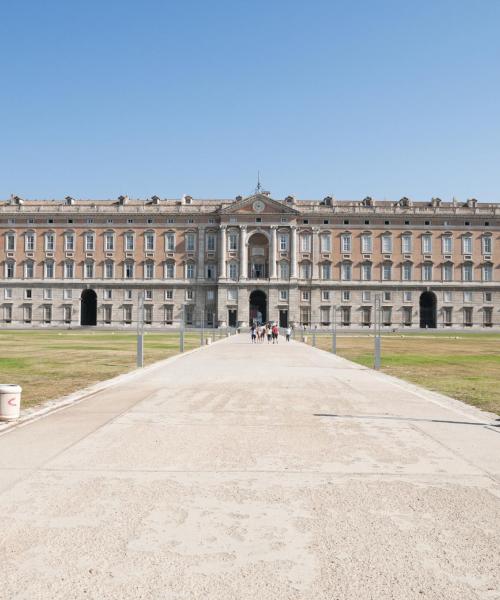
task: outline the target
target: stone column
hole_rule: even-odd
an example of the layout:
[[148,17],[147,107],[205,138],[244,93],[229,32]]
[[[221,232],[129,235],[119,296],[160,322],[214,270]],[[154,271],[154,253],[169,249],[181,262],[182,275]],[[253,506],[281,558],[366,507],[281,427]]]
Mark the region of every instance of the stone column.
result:
[[297,278],[297,256],[298,252],[297,243],[297,229],[295,225],[291,226],[290,249],[290,278]]
[[205,273],[204,269],[205,263],[205,229],[203,225],[198,228],[198,250],[197,279],[205,279]]
[[219,278],[226,279],[226,247],[227,243],[226,238],[226,226],[221,224],[220,231],[220,235],[219,258]]
[[247,279],[248,275],[248,257],[247,234],[247,225],[241,225],[240,228],[240,279]]
[[319,279],[319,266],[318,261],[320,257],[319,239],[318,230],[317,228],[313,228],[312,233],[312,279]]
[[276,261],[277,239],[277,233],[276,226],[271,226],[271,239],[269,257],[269,265],[270,273],[269,271],[270,278],[276,278]]

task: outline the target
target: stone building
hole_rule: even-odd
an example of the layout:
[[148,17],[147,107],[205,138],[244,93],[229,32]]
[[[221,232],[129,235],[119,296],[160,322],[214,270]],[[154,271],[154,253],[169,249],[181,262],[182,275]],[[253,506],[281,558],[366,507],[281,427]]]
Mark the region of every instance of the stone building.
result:
[[190,327],[247,326],[252,319],[271,320],[287,325],[331,328],[334,321],[340,328],[373,327],[376,298],[380,300],[382,324],[386,328],[500,327],[500,204],[444,202],[435,197],[429,202],[412,202],[407,197],[395,202],[366,199],[359,201],[338,201],[329,196],[320,201],[298,200],[291,196],[276,201],[266,192],[230,200],[184,198],[135,200],[122,196],[116,200],[27,201],[15,196],[0,203],[1,254],[0,319],[4,326],[73,326],[132,327],[136,323],[140,292],[144,297],[144,322],[150,327],[178,327],[182,320]]

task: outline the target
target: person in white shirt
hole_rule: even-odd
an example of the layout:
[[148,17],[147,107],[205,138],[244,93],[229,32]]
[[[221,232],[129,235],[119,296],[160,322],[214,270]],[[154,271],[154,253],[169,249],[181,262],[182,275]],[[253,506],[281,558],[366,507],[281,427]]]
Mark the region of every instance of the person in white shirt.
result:
[[286,341],[288,342],[290,341],[291,333],[291,327],[287,327],[285,331],[286,335]]

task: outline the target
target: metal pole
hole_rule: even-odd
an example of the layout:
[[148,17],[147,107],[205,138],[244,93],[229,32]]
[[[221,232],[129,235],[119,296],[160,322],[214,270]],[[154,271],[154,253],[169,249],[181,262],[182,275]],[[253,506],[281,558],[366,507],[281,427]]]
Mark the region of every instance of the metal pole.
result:
[[144,292],[139,290],[138,299],[137,328],[137,337],[136,360],[136,366],[141,369],[144,365]]
[[186,306],[182,305],[181,310],[180,332],[179,343],[179,349],[180,353],[184,352],[184,336],[185,314],[185,307]]
[[375,313],[374,317],[375,331],[374,363],[374,369],[379,370],[381,366],[381,299],[380,294],[375,294]]
[[202,310],[201,315],[201,324],[200,341],[200,345],[203,346],[204,342],[204,315],[205,307],[203,306],[201,310]]
[[332,341],[332,353],[335,354],[337,353],[337,340],[336,333],[337,335],[336,326],[336,317],[337,307],[335,304],[333,307],[333,320]]

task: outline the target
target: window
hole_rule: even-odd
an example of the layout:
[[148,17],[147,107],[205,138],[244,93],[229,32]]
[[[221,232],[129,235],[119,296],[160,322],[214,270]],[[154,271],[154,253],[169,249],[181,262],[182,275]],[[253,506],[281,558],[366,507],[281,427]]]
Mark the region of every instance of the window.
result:
[[63,298],[64,300],[68,300],[72,299],[73,295],[72,293],[72,289],[64,289],[63,292]]
[[329,263],[325,263],[321,265],[321,278],[324,280],[330,280],[331,278],[331,266]]
[[280,278],[283,279],[289,279],[289,266],[288,262],[284,261],[280,261]]
[[104,289],[103,292],[103,299],[106,300],[111,300],[112,298],[112,289]]
[[8,300],[12,299],[12,288],[5,288],[4,293],[4,298]]
[[402,268],[402,280],[405,281],[410,281],[412,278],[412,264],[410,263],[403,263]]
[[452,326],[453,311],[453,307],[443,307],[443,324],[448,327]]
[[484,282],[491,282],[493,278],[493,265],[490,263],[485,263],[482,268],[482,278]]
[[94,278],[94,263],[90,261],[84,264],[84,278]]
[[489,303],[491,303],[493,299],[493,295],[492,292],[484,292],[484,302]]
[[485,254],[491,254],[492,252],[492,238],[490,235],[486,235],[482,237],[482,253]]
[[24,275],[26,279],[29,279],[34,278],[34,262],[32,261],[27,261],[24,266]]
[[237,263],[233,262],[232,262],[228,264],[228,275],[229,279],[234,280],[238,279],[238,267]]
[[171,305],[166,305],[165,308],[165,323],[168,324],[172,324],[173,322],[173,306]]
[[406,234],[402,236],[402,252],[405,253],[411,253],[412,251],[412,236],[407,234]]
[[350,233],[345,233],[341,235],[341,252],[344,253],[350,253],[352,248],[352,244],[351,242],[352,238]]
[[150,301],[154,300],[153,299],[153,290],[145,290],[144,295],[145,300]]
[[144,264],[144,278],[147,279],[152,279],[154,278],[154,274],[155,268],[154,262],[149,261]]
[[168,300],[173,300],[174,296],[173,291],[172,289],[169,289],[165,290],[165,299]]
[[87,232],[84,237],[85,252],[86,251],[94,251],[95,249],[95,236],[94,232]]
[[153,224],[153,220],[152,218],[148,218],[147,221],[148,224]]
[[133,224],[134,220],[132,218],[128,218],[127,220],[127,224]]
[[144,308],[144,323],[150,325],[148,324],[152,324],[153,320],[153,306],[149,305],[145,305]]
[[55,272],[54,262],[52,261],[46,261],[44,264],[44,276],[46,279],[50,279],[54,278]]
[[134,251],[135,247],[135,237],[133,233],[126,233],[125,236],[125,251]]
[[382,235],[382,253],[392,253],[392,236],[389,234],[386,234]]
[[168,224],[172,224],[175,223],[175,219],[171,217],[169,217],[168,219],[167,217],[167,222]]
[[145,251],[148,252],[154,251],[155,247],[155,236],[153,232],[146,232],[144,237]]
[[33,233],[27,233],[25,237],[25,251],[34,251],[35,249],[35,234]]
[[341,309],[341,320],[342,326],[350,326],[351,322],[351,307],[346,306],[342,306]]
[[288,250],[288,235],[286,234],[280,234],[279,237],[279,247],[281,252],[284,252]]
[[472,237],[470,236],[465,236],[463,237],[462,238],[462,253],[465,254],[472,254]]
[[279,293],[279,297],[280,301],[287,301],[288,299],[288,291],[286,290],[280,290]]
[[237,289],[233,288],[229,288],[227,291],[227,297],[228,301],[232,302],[236,302],[237,300]]
[[382,280],[386,281],[390,281],[392,278],[392,264],[390,263],[383,263],[382,268]]
[[94,219],[92,218],[87,218],[86,221],[87,224],[92,224],[94,221]]
[[371,302],[371,292],[369,291],[362,291],[362,302]]
[[323,301],[330,301],[330,291],[328,290],[322,290],[322,296],[321,294],[322,300]]
[[463,309],[464,321],[464,326],[468,327],[472,327],[473,325],[473,308],[471,307],[464,307]]
[[373,239],[371,234],[362,234],[361,237],[361,252],[364,253],[372,253],[373,249]]
[[385,326],[391,326],[392,322],[392,307],[384,306],[382,308],[382,324]]
[[453,264],[451,263],[444,263],[442,267],[442,275],[443,281],[452,281],[453,279]]
[[127,324],[131,324],[132,322],[132,306],[127,305],[127,306],[124,307],[124,323]]
[[453,250],[453,240],[452,236],[448,235],[442,237],[442,253],[445,254],[451,254]]
[[45,305],[43,308],[43,322],[46,324],[50,324],[52,320],[52,306],[50,305]]
[[211,263],[208,263],[205,268],[206,270],[206,278],[212,280],[216,278],[216,265]]
[[311,321],[310,316],[310,311],[309,307],[301,307],[300,311],[300,315],[301,325],[303,326],[307,326],[309,325]]
[[134,277],[134,263],[130,262],[126,262],[124,265],[124,278],[127,279],[133,279]]
[[422,253],[424,254],[428,254],[432,253],[432,235],[430,234],[423,234],[422,237]]
[[402,318],[402,322],[403,326],[411,326],[412,324],[412,308],[410,307],[403,307]]
[[431,281],[432,279],[433,266],[432,263],[424,263],[422,266],[422,280],[425,281]]
[[106,261],[104,264],[104,278],[109,279],[115,278],[114,277],[114,263],[111,261]]
[[310,279],[312,274],[311,263],[307,262],[302,262],[300,265],[300,274],[302,279]]
[[328,253],[332,252],[331,251],[331,238],[330,234],[322,234],[320,237],[320,248],[321,252]]
[[167,261],[165,264],[165,278],[167,279],[171,279],[175,278],[175,263],[172,261]]
[[464,291],[463,295],[463,299],[464,303],[472,303],[473,301],[473,295],[472,291]]
[[64,243],[65,251],[71,252],[75,250],[75,237],[74,233],[70,232],[68,232],[64,234]]
[[52,290],[51,288],[45,288],[43,292],[43,298],[46,300],[52,300],[53,297]]
[[65,279],[70,279],[74,278],[74,265],[73,261],[66,261],[64,264],[63,274]]
[[483,326],[486,327],[492,327],[493,323],[492,321],[493,311],[492,307],[484,307],[483,310]]
[[32,289],[25,289],[24,292],[24,299],[30,300],[33,298]]
[[15,278],[15,262],[13,261],[7,261],[5,264],[5,278],[9,279],[10,278]]
[[326,326],[330,325],[330,307],[321,307],[320,312],[320,319],[321,325]]
[[412,302],[412,292],[410,291],[404,291],[403,294],[403,301],[406,302]]
[[45,251],[55,251],[55,234],[51,232],[45,234]]
[[232,233],[228,235],[228,247],[229,251],[237,251],[238,249],[238,235],[234,233]]
[[342,301],[345,302],[349,302],[351,299],[351,292],[347,290],[343,290],[342,293]]
[[389,291],[384,291],[383,294],[383,301],[386,302],[390,302],[391,300],[391,292]]
[[305,233],[301,235],[301,251],[304,252],[311,252],[312,242],[312,237],[310,233]]
[[195,277],[195,265],[192,263],[187,263],[186,266],[186,278],[189,279],[194,279]]
[[452,291],[450,290],[444,290],[443,295],[443,301],[446,303],[451,303],[452,301]]
[[216,251],[216,236],[213,234],[208,234],[206,238],[206,247],[207,251],[212,252]]
[[107,324],[111,324],[112,320],[112,307],[110,306],[105,306],[103,307],[104,315],[104,323]]
[[309,301],[310,299],[310,292],[306,290],[304,290],[303,292],[302,290],[301,297],[302,301]]
[[175,250],[175,233],[170,232],[166,234],[165,239],[165,247],[166,251],[170,252],[174,252]]
[[371,324],[371,307],[362,307],[361,310],[361,325],[369,327]]
[[127,300],[132,300],[132,290],[124,290],[124,299]]
[[341,280],[346,281],[351,281],[352,279],[352,267],[351,263],[347,262],[343,262],[341,265]]
[[186,289],[186,291],[185,296],[187,301],[194,301],[195,297],[194,290],[192,289]]
[[25,323],[31,323],[32,321],[32,306],[24,306],[23,309],[23,319]]
[[6,236],[6,251],[14,251],[16,247],[15,240],[16,242],[16,238],[14,233],[8,233]]
[[105,251],[109,252],[114,251],[115,247],[115,243],[114,242],[115,238],[113,233],[107,232],[104,237],[105,243]]
[[361,266],[361,279],[365,281],[367,281],[371,280],[372,276],[372,264],[370,263],[363,263]]
[[215,299],[215,291],[213,290],[207,290],[206,296],[207,302],[213,302]]
[[473,281],[473,265],[470,263],[464,263],[462,266],[462,277],[463,281]]

